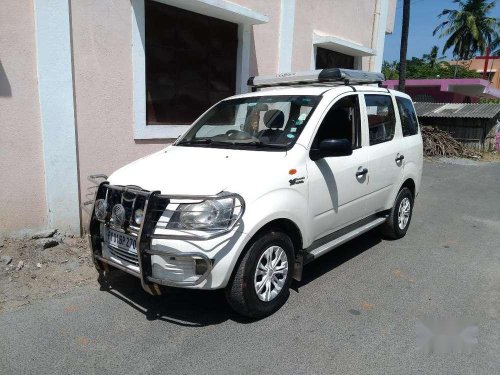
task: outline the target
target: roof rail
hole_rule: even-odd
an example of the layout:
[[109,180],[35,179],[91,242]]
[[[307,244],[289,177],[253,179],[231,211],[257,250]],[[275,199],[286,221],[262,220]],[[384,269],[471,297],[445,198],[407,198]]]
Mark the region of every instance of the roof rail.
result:
[[338,68],[326,69],[300,72],[280,73],[276,75],[266,76],[255,76],[248,79],[247,85],[253,88],[275,87],[282,86],[315,85],[329,85],[380,84],[386,79],[382,73],[361,71],[362,70],[354,70]]

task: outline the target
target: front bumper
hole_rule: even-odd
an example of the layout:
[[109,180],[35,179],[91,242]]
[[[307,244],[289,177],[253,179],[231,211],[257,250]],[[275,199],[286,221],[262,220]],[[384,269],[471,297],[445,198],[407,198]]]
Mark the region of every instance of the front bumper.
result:
[[[234,196],[241,204],[238,219],[224,231],[209,233],[194,233],[184,232],[180,234],[170,233],[164,230],[157,230],[158,223],[171,201],[176,201],[184,199],[193,200],[203,200],[216,198],[212,196],[168,196],[162,195],[158,192],[149,192],[136,187],[116,186],[111,185],[107,182],[102,182],[96,192],[95,201],[103,199],[112,204],[109,197],[116,193],[122,204],[129,202],[130,207],[124,216],[131,216],[120,222],[115,220],[110,213],[105,219],[98,219],[95,213],[95,207],[91,210],[88,239],[94,264],[99,271],[105,271],[110,266],[121,270],[139,278],[143,289],[151,294],[161,294],[158,285],[181,287],[196,287],[205,282],[212,272],[214,260],[209,257],[203,250],[191,251],[180,250],[158,246],[151,246],[153,241],[163,243],[167,242],[172,243],[201,241],[197,244],[213,242],[216,237],[226,237],[231,232],[244,211],[244,204],[242,198],[235,194],[228,193],[224,195],[230,197]],[[129,235],[136,238],[137,258],[133,257],[112,246],[104,241],[104,232],[105,228]],[[131,225],[134,208],[139,201],[144,212],[144,220],[140,226]]]

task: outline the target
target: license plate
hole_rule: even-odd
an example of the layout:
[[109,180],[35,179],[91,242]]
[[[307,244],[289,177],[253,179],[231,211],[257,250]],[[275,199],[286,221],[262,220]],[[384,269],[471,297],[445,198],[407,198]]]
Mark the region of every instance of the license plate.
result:
[[137,238],[133,236],[121,233],[111,229],[106,229],[104,238],[106,243],[111,246],[115,247],[121,250],[128,252],[132,254],[137,254],[137,248],[136,250],[137,242]]

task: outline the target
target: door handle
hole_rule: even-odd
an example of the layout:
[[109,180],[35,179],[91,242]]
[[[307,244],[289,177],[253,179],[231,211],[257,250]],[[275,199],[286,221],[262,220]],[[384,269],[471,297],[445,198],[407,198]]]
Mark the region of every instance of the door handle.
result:
[[398,155],[395,159],[396,164],[397,163],[400,162],[404,159],[404,155],[399,155],[398,153]]
[[356,177],[360,177],[366,175],[368,173],[368,169],[366,168],[364,168],[360,167],[356,173]]

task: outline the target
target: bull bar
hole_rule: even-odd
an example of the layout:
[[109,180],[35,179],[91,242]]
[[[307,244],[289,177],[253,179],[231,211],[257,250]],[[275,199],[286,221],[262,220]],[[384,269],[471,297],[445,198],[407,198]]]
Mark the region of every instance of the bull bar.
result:
[[[207,255],[199,252],[173,252],[151,249],[151,239],[206,240],[221,236],[231,231],[240,219],[245,209],[244,199],[239,194],[224,192],[217,195],[163,195],[158,191],[147,191],[135,186],[110,185],[109,181],[103,181],[98,185],[90,213],[88,238],[93,262],[99,272],[108,271],[110,266],[114,267],[139,278],[143,289],[150,294],[155,295],[162,294],[158,285],[173,286],[192,286],[197,285],[206,280],[213,268],[212,261]],[[240,202],[238,216],[224,229],[205,233],[155,234],[156,225],[160,216],[172,200],[202,201],[223,198],[232,198]],[[152,277],[151,255],[158,255],[179,258],[187,258],[202,261],[207,269],[199,278],[193,281],[176,281]],[[116,231],[137,237],[136,246],[139,273],[102,255],[102,244],[104,240],[102,230],[103,226]],[[125,194],[133,198],[127,200],[132,202],[132,208],[129,215],[129,219],[120,224],[113,221],[110,213],[103,219],[99,219],[96,215],[95,203],[100,199],[108,199],[110,191],[121,193],[121,200],[123,204]],[[138,200],[142,200],[144,216],[140,226],[131,225],[134,207]]]

